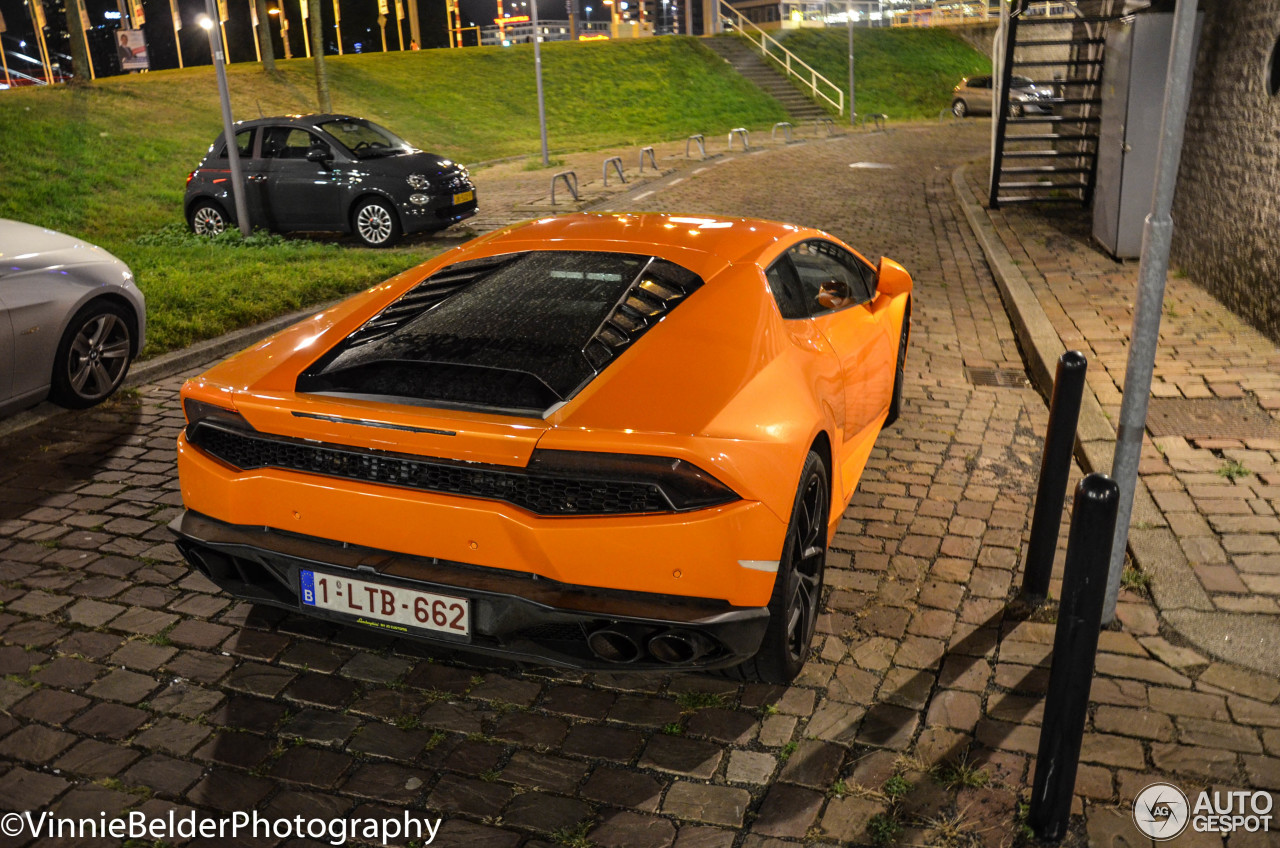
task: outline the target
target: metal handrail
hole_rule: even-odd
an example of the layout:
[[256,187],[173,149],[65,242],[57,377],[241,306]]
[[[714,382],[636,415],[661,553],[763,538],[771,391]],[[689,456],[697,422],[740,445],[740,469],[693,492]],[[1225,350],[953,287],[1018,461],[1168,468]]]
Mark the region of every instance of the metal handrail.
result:
[[702,160],[706,158],[706,154],[705,139],[703,134],[693,134],[688,137],[686,141],[685,157],[689,159],[689,149],[690,143],[696,143],[700,151]]
[[789,122],[779,122],[775,123],[771,131],[771,143],[776,141],[776,133],[779,128],[783,128],[784,143],[792,143],[792,133],[793,125]]
[[639,156],[639,173],[644,174],[646,154],[654,171],[660,170],[656,162],[656,155],[653,147],[650,146],[641,148]]
[[[949,27],[981,24],[1000,19],[1000,3],[989,3],[984,0],[938,0],[928,9],[894,11],[890,25],[894,27],[931,27],[940,26]],[[1038,17],[1053,18],[1071,18],[1079,14],[1072,0],[1036,0],[1026,5],[1028,14]]]
[[609,166],[613,165],[619,179],[622,184],[626,184],[627,180],[624,174],[622,160],[620,156],[614,156],[605,160],[602,167],[602,171],[603,185],[607,187],[609,184]]
[[[843,116],[844,104],[844,91],[798,57],[724,0],[719,0],[720,10],[729,26],[762,52],[763,56],[779,64],[787,74],[794,77],[810,90],[815,98],[820,98],[836,108],[839,114]],[[821,82],[835,94],[835,100],[819,87]],[[802,73],[797,67],[808,73]]]
[[566,187],[570,192],[575,201],[580,200],[577,178],[575,172],[571,171],[556,172],[551,179],[551,205],[556,205],[556,181],[562,179]]
[[736,136],[741,138],[744,153],[749,150],[749,134],[747,129],[739,127],[731,129],[728,134],[727,146],[729,151],[732,151],[733,140]]

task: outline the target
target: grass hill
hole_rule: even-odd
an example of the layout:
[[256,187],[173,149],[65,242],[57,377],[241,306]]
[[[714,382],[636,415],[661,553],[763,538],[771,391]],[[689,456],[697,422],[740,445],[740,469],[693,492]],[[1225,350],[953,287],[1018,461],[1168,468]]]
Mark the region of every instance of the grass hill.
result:
[[[180,236],[185,178],[222,128],[212,66],[106,78],[84,88],[21,89],[0,94],[0,215],[62,230],[102,245],[131,265],[148,300],[150,327],[146,353],[152,355],[370,285],[429,256],[423,246],[372,252],[322,241],[266,239],[248,247],[202,243]],[[729,127],[767,125],[786,118],[780,106],[692,38],[665,38],[640,41],[544,44],[542,51],[551,148],[576,149],[726,131]],[[328,56],[334,110],[378,120],[419,147],[469,163],[537,151],[539,146],[532,44],[513,47]],[[228,68],[234,115],[239,118],[316,111],[312,60],[278,61],[279,78],[268,78],[254,62]]]
[[[384,251],[357,249],[330,241],[226,238],[213,243],[184,236],[181,205],[186,177],[222,127],[212,66],[100,79],[90,86],[15,90],[0,93],[0,216],[59,229],[102,245],[131,265],[149,304],[148,356],[369,286],[428,257],[433,249],[419,245]],[[695,38],[667,37],[633,41],[544,44],[543,59],[550,146],[562,150],[653,142],[698,132],[721,133],[734,126],[765,127],[786,117],[778,103],[740,76]],[[328,56],[334,110],[377,120],[422,148],[468,163],[537,152],[539,146],[532,44],[506,48],[477,48]],[[859,111],[884,111],[896,118],[933,117],[960,76],[981,68],[985,60],[947,32],[857,31]],[[254,62],[229,66],[233,110],[238,118],[316,111],[312,60],[278,61],[279,75],[268,78]],[[786,42],[834,80],[846,79],[843,30],[789,33]]]
[[[854,28],[856,111],[860,114],[884,113],[896,120],[933,118],[950,105],[950,95],[955,85],[965,76],[992,72],[990,59],[945,28]],[[844,28],[806,29],[788,30],[778,38],[782,44],[848,93],[848,33]]]

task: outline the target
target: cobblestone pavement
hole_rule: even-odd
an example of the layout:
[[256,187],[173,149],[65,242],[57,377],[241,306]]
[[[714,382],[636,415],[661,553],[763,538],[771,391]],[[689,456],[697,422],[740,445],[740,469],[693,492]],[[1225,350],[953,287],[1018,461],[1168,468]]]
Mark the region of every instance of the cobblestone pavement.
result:
[[[175,377],[92,411],[62,417],[0,447],[0,808],[88,816],[137,809],[153,814],[258,810],[271,818],[398,815],[402,808],[446,819],[434,845],[701,848],[801,844],[1010,845],[1022,838],[1017,810],[1031,780],[1053,626],[1018,614],[1010,604],[1029,520],[1046,408],[1030,386],[982,387],[967,382],[965,367],[1022,368],[1013,330],[948,183],[953,166],[984,152],[984,125],[973,122],[820,141],[727,160],[632,205],[691,213],[753,214],[816,224],[876,256],[890,254],[912,270],[917,285],[905,415],[882,436],[829,555],[827,606],[814,655],[793,687],[742,686],[712,676],[579,674],[464,660],[372,634],[233,602],[181,565],[164,526],[180,509],[172,445],[182,423]],[[1136,791],[1159,777],[1196,787],[1280,789],[1280,682],[1202,657],[1163,639],[1149,601],[1125,590],[1126,629],[1103,632],[1069,844],[1142,845],[1127,812]],[[1239,835],[1231,848],[1270,844],[1266,837]],[[1175,844],[1222,845],[1200,834]]]
[[[1141,467],[1142,478],[1164,516],[1201,590],[1192,601],[1201,609],[1269,617],[1272,633],[1280,617],[1280,427],[1280,348],[1237,316],[1175,268],[1168,281],[1153,387],[1153,418],[1163,410],[1210,413],[1214,424],[1176,416],[1148,435]],[[1008,208],[989,211],[989,217],[1006,249],[1012,254],[1066,347],[1082,349],[1090,357],[1088,384],[1112,421],[1118,420],[1139,263],[1114,261],[1091,244],[1088,213],[1074,208],[1043,210]]]

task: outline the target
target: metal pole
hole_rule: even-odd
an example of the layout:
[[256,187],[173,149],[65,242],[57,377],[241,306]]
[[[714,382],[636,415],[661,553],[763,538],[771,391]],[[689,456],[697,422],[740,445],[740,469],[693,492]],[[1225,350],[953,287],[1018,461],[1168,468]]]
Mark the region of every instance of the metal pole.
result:
[[685,34],[689,36],[694,36],[693,25],[693,0],[685,0]]
[[1098,645],[1110,538],[1114,534],[1118,493],[1116,482],[1097,472],[1083,479],[1076,489],[1064,575],[1063,595],[1058,614],[1044,717],[1041,728],[1028,822],[1039,839],[1056,842],[1063,837],[1068,823]]
[[312,56],[310,44],[310,28],[308,0],[299,0],[300,12],[302,23],[302,28],[304,39],[304,47],[305,57],[309,58]]
[[243,236],[248,237],[251,233],[251,225],[244,190],[243,180],[238,148],[236,144],[225,65],[225,60],[218,37],[214,32],[214,27],[219,25],[215,0],[205,0],[206,12],[210,26],[207,31],[211,50],[213,54],[218,83],[224,132],[231,175],[231,185],[239,228]]
[[1060,356],[1054,382],[1034,513],[1022,587],[1022,594],[1030,603],[1041,604],[1048,595],[1054,557],[1070,469],[1087,365],[1086,357],[1078,351],[1069,351]]
[[1173,226],[1171,211],[1182,146],[1189,93],[1197,3],[1179,0],[1175,9],[1156,169],[1157,178],[1150,212],[1145,222],[1137,293],[1112,472],[1121,492],[1117,528],[1111,551],[1110,568],[1103,618],[1104,623],[1113,622],[1123,567],[1159,333]]
[[849,108],[850,120],[850,126],[853,126],[856,118],[855,99],[854,39],[853,34],[853,7],[852,0],[848,0],[847,7],[848,51]]
[[343,55],[343,50],[341,28],[341,16],[339,4],[339,0],[333,0],[334,26],[336,34],[338,55]]
[[540,46],[540,32],[537,0],[531,0],[535,64],[536,86],[540,130],[542,165],[548,167],[549,161],[547,132]]

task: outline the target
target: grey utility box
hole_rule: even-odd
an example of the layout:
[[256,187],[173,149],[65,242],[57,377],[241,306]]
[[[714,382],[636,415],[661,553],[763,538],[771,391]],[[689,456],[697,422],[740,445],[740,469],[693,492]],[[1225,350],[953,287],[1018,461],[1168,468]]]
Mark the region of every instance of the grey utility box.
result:
[[[1139,14],[1112,25],[1106,40],[1102,81],[1102,105],[1093,211],[1093,237],[1117,259],[1140,257],[1145,218],[1149,214],[1155,185],[1155,173],[1173,21],[1173,14]],[[1196,45],[1203,17],[1200,13],[1196,26]]]

